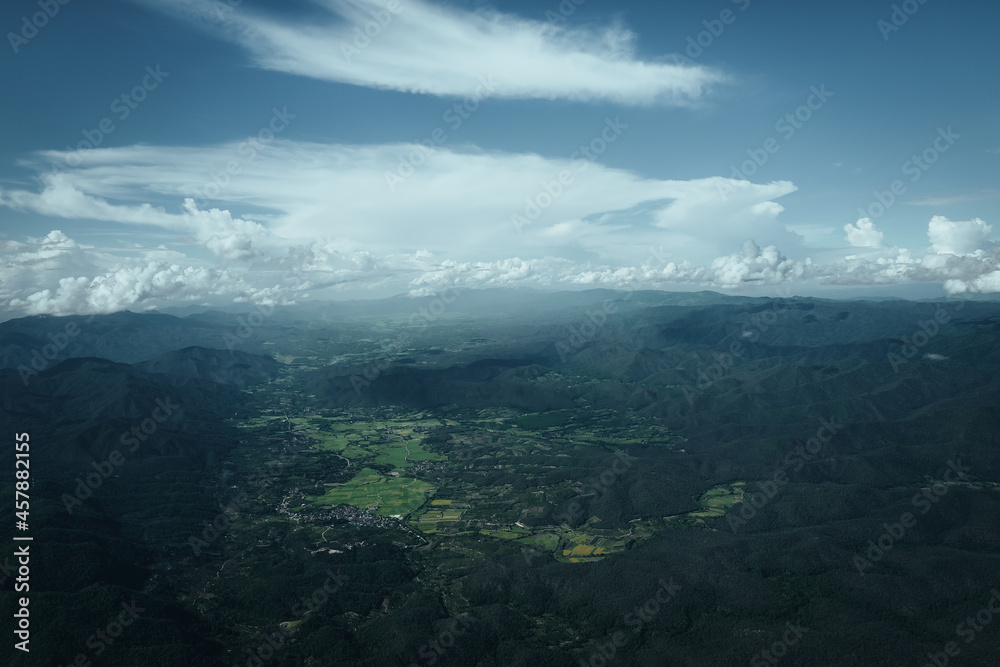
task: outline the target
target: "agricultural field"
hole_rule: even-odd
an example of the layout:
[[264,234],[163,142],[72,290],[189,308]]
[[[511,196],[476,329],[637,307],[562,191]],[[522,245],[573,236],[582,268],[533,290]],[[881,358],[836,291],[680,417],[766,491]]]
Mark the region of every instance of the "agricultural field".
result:
[[704,519],[722,517],[735,505],[743,500],[746,486],[746,481],[737,481],[732,483],[720,485],[711,488],[699,497],[698,501],[702,509],[687,513],[663,518],[668,521],[691,524],[701,527],[707,526]]
[[348,417],[312,417],[307,419],[293,417],[294,432],[310,438],[316,450],[333,452],[357,465],[373,464],[391,467],[400,472],[418,461],[437,461],[444,457],[427,450],[421,445],[427,430],[440,427],[444,424],[436,419],[367,420]]
[[[520,546],[534,553],[543,552],[563,563],[591,562],[624,551],[628,542],[653,534],[650,527],[633,535],[632,526],[601,525],[599,517],[591,514],[585,525],[570,528],[560,516],[572,496],[583,494],[615,463],[620,447],[636,444],[672,448],[674,437],[646,421],[624,417],[608,411],[532,413],[485,410],[476,414],[399,410],[326,411],[304,415],[292,409],[254,418],[242,425],[274,440],[290,437],[318,455],[329,455],[330,464],[337,472],[322,493],[305,497],[309,508],[330,508],[345,504],[384,517],[403,517],[415,533],[446,540],[474,536]],[[707,506],[726,502],[724,492],[711,490]],[[592,474],[572,472],[583,461]]]
[[416,527],[424,533],[431,534],[460,527],[458,523],[469,508],[468,504],[454,501],[449,499],[433,499],[426,507],[425,511],[415,517]]
[[366,468],[358,472],[349,482],[328,489],[323,495],[309,498],[310,503],[315,506],[333,506],[344,504],[362,508],[376,508],[375,513],[382,516],[391,516],[402,517],[418,509],[434,491],[434,487],[429,483],[413,478],[399,476],[385,475],[374,470]]
[[622,415],[610,409],[591,411],[564,410],[544,413],[534,413],[523,415],[514,415],[481,424],[485,429],[491,426],[511,438],[518,438],[530,442],[542,439],[550,446],[576,443],[623,447],[630,445],[645,445],[672,448],[680,439],[665,429],[645,419]]
[[723,516],[736,504],[742,501],[746,482],[740,481],[727,485],[722,485],[709,489],[699,500],[705,509],[700,512],[695,512],[691,516],[704,517],[712,517]]

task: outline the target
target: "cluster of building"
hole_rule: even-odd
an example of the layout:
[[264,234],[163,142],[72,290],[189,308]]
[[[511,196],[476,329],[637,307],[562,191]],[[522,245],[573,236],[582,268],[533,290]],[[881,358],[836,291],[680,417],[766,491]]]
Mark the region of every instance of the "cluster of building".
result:
[[319,515],[318,520],[343,520],[351,525],[410,531],[401,518],[381,516],[374,513],[378,506],[369,507],[364,509],[347,505],[338,505],[327,513]]
[[297,490],[281,500],[277,508],[278,513],[288,517],[296,523],[326,523],[332,521],[343,520],[351,525],[386,529],[410,531],[401,518],[390,516],[382,516],[375,513],[379,505],[363,508],[342,504],[331,509],[302,507],[299,511],[292,511],[293,498],[302,496],[301,492]]

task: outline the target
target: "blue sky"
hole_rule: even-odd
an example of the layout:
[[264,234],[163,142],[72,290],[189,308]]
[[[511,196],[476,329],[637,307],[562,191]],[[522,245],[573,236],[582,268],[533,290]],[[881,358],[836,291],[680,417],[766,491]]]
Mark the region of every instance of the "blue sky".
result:
[[998,220],[1000,143],[995,32],[1000,12],[994,2],[768,2],[749,0],[706,2],[529,2],[175,0],[93,3],[8,1],[0,11],[4,140],[0,145],[0,302],[7,315],[135,310],[189,303],[290,303],[325,298],[362,298],[464,287],[711,289],[749,294],[905,294],[926,296],[1000,291],[1000,255],[992,225]]

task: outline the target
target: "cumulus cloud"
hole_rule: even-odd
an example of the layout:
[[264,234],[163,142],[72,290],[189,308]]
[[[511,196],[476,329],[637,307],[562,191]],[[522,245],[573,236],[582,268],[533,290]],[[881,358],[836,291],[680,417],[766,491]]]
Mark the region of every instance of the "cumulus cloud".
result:
[[746,240],[743,245],[741,251],[726,257],[717,258],[711,265],[710,282],[725,287],[732,287],[747,283],[755,283],[771,285],[802,278],[805,274],[806,268],[811,262],[806,263],[789,260],[774,246],[769,246],[762,250],[753,240]]
[[[1000,249],[987,240],[992,228],[980,219],[957,223],[937,216],[927,226],[932,249],[922,256],[884,245],[883,233],[867,218],[843,227],[851,245],[869,251],[840,259],[832,246],[814,263],[800,236],[782,223],[779,199],[797,188],[786,180],[763,184],[719,177],[683,181],[654,179],[587,159],[438,147],[392,192],[385,179],[417,145],[338,145],[275,140],[265,158],[249,163],[209,205],[199,206],[191,196],[204,180],[204,164],[227,164],[238,144],[197,148],[142,146],[91,150],[80,168],[60,173],[50,166],[66,159],[62,152],[40,153],[31,161],[39,171],[37,189],[0,189],[0,205],[78,223],[93,220],[116,222],[139,232],[113,248],[88,246],[55,229],[43,237],[0,242],[0,298],[13,308],[32,313],[102,312],[189,299],[279,304],[332,296],[331,292],[378,290],[424,294],[450,287],[530,286],[555,289],[636,285],[670,290],[684,285],[713,289],[736,289],[806,282],[843,285],[882,285],[914,282],[942,284],[947,293],[1000,291]],[[154,247],[133,242],[144,234],[175,239]]]
[[[979,218],[968,221],[952,221],[942,216],[933,216],[928,225],[928,237],[931,242],[930,252],[918,257],[905,248],[888,248],[882,245],[882,233],[865,217],[855,224],[845,226],[849,241],[857,247],[875,247],[874,251],[815,266],[813,274],[824,283],[842,285],[882,285],[906,283],[940,283],[948,294],[971,292],[1000,293],[1000,248],[988,240],[992,227]],[[873,245],[877,239],[879,246]]]
[[91,278],[82,276],[61,278],[56,289],[45,289],[32,293],[23,299],[12,299],[11,307],[24,310],[28,314],[47,314],[60,315],[116,312],[153,299],[191,300],[232,288],[232,277],[223,272],[210,269],[153,263],[142,266],[129,266]]
[[45,237],[28,237],[25,242],[8,241],[0,249],[0,298],[10,299],[27,293],[51,282],[54,278],[98,272],[109,256],[91,247],[79,244],[60,230],[52,230]]
[[0,302],[26,314],[105,313],[123,309],[148,308],[215,296],[214,303],[229,302],[284,306],[308,299],[314,290],[365,290],[382,286],[394,278],[401,287],[406,276],[426,270],[431,264],[427,255],[387,255],[379,258],[367,252],[344,252],[328,242],[308,241],[288,245],[283,252],[271,254],[258,253],[247,266],[217,267],[168,249],[138,247],[112,251],[81,245],[56,229],[43,239],[29,239],[29,243],[13,243],[0,254]]
[[[204,179],[204,165],[225,164],[237,150],[238,143],[200,148],[139,146],[89,151],[84,166],[62,174],[44,170],[65,160],[64,152],[41,153],[34,164],[41,172],[41,190],[0,190],[0,205],[68,219],[91,219],[160,227],[192,237],[223,261],[258,263],[289,251],[290,240],[323,239],[324,248],[335,246],[340,253],[371,252],[379,256],[422,249],[458,260],[496,261],[530,250],[533,256],[579,254],[621,256],[646,243],[652,226],[656,240],[684,258],[705,262],[750,236],[785,245],[801,240],[777,220],[782,208],[774,200],[796,190],[787,180],[761,184],[708,177],[689,181],[651,179],[578,156],[552,157],[440,147],[432,152],[416,144],[365,145],[320,144],[277,140],[270,145],[267,157],[247,164],[219,195],[223,201],[199,207],[192,198]],[[425,159],[404,182],[387,185],[386,174],[398,174],[401,162],[418,153]],[[547,192],[562,173],[569,178],[555,198]],[[726,197],[718,196],[723,184],[732,192]],[[515,218],[528,223],[518,228]]]
[[[119,191],[125,181],[132,187],[127,196],[132,197],[142,189],[137,181],[121,173],[113,174],[115,169],[106,165],[95,165],[91,168],[66,172],[50,171],[39,175],[43,188],[38,192],[0,189],[0,205],[17,210],[29,210],[42,215],[71,219],[84,219],[108,221],[131,225],[154,226],[169,230],[188,233],[219,257],[226,260],[249,259],[257,254],[250,242],[251,235],[263,240],[271,235],[260,223],[233,217],[228,210],[213,209],[200,211],[192,198],[186,197],[178,212],[171,212],[146,202],[135,204],[124,202],[111,203],[105,198],[108,190]],[[105,175],[111,179],[97,188],[93,188]]]
[[868,218],[861,218],[854,224],[848,224],[844,226],[847,240],[850,245],[856,247],[879,247],[883,246],[883,232]]
[[951,253],[929,253],[919,257],[912,256],[908,250],[895,248],[892,255],[888,253],[875,257],[850,256],[838,262],[815,266],[814,275],[825,283],[841,285],[882,285],[908,283],[940,283],[948,294],[968,292],[1000,293],[1000,252],[996,248],[959,255]]
[[970,293],[1000,293],[1000,268],[989,273],[985,273],[976,277],[968,279],[948,279],[944,284],[945,289],[949,294]]
[[444,260],[431,270],[423,273],[410,282],[410,296],[422,296],[439,292],[444,289],[456,287],[471,288],[488,288],[518,286],[550,287],[566,281],[567,277],[574,274],[574,263],[567,260],[551,257],[528,261],[516,257],[490,262],[458,262],[451,260]]
[[256,250],[249,235],[242,233],[234,233],[223,236],[215,235],[206,240],[205,246],[222,261],[248,261],[260,255],[260,251]]
[[548,257],[536,260],[523,260],[517,257],[495,262],[460,263],[445,261],[436,268],[421,275],[410,283],[412,295],[423,295],[451,287],[478,288],[506,286],[510,285],[567,288],[580,286],[614,288],[639,287],[668,289],[682,285],[728,289],[753,285],[775,285],[807,279],[812,266],[810,259],[803,262],[789,260],[774,245],[762,249],[752,240],[747,239],[738,252],[714,259],[709,266],[666,261],[658,251],[653,251],[647,262],[633,266],[601,266],[581,265],[564,259]]
[[731,288],[750,286],[771,286],[789,282],[806,280],[810,275],[812,261],[808,258],[804,261],[789,260],[777,247],[771,245],[761,249],[753,239],[746,239],[738,251],[729,255],[717,257],[707,266],[695,265],[687,261],[679,263],[669,262],[652,282],[681,283],[695,284],[702,287]]
[[969,221],[952,221],[942,216],[934,216],[931,220],[928,227],[928,237],[935,253],[943,254],[964,255],[973,253],[989,244],[988,239],[993,228],[980,219],[976,218]]
[[[635,34],[618,23],[599,28],[575,28],[529,19],[483,7],[473,10],[422,0],[403,0],[393,13],[382,0],[317,0],[314,12],[302,17],[267,15],[245,4],[236,11],[217,11],[221,3],[208,0],[175,0],[167,2],[145,1],[151,7],[170,12],[197,23],[249,50],[258,67],[334,82],[421,94],[466,97],[479,93],[518,99],[565,99],[581,101],[607,100],[627,104],[663,103],[681,105],[697,101],[711,84],[724,80],[720,74],[703,66],[637,60]],[[494,91],[484,90],[482,79],[495,82]]]

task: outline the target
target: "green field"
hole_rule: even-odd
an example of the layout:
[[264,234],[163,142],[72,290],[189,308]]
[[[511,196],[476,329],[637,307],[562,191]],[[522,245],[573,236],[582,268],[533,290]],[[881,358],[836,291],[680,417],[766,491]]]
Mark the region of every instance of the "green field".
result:
[[[339,480],[353,473],[349,479],[307,499],[312,508],[342,505],[373,509],[377,515],[408,517],[411,527],[423,533],[454,537],[475,535],[546,551],[562,562],[590,562],[624,550],[629,533],[622,531],[592,530],[584,533],[558,526],[525,526],[519,522],[544,514],[546,491],[522,491],[505,484],[485,488],[452,478],[445,486],[414,478],[412,464],[424,461],[448,461],[452,456],[446,452],[466,452],[471,447],[478,450],[474,465],[478,474],[510,474],[486,472],[507,469],[516,460],[535,456],[561,446],[565,452],[586,452],[623,443],[667,444],[670,437],[644,420],[620,420],[621,424],[605,424],[606,414],[578,415],[566,410],[525,415],[483,413],[471,419],[452,420],[413,412],[359,411],[307,416],[277,415],[255,419],[251,425],[273,432],[291,431],[308,439],[310,449],[338,458]],[[717,511],[714,506],[727,503],[730,495],[718,488],[705,493],[705,511]],[[450,439],[424,444],[429,434],[447,428]],[[544,447],[538,431],[545,431]],[[542,474],[550,468],[536,468]]]
[[703,509],[676,516],[666,517],[667,520],[680,520],[692,518],[704,525],[703,519],[725,516],[729,509],[743,500],[746,485],[746,481],[738,481],[730,484],[726,484],[713,487],[706,491],[698,500]]
[[527,537],[521,538],[518,542],[525,544],[536,546],[550,551],[554,551],[558,548],[561,541],[560,537],[556,534],[552,533],[540,533]]
[[708,490],[698,501],[706,508],[704,511],[692,513],[692,516],[701,517],[713,517],[724,516],[726,512],[742,499],[745,486],[745,482],[737,482],[730,485],[719,486]]
[[556,426],[561,426],[567,423],[574,414],[570,411],[556,411],[558,412],[540,413],[534,414],[521,417],[516,420],[516,424],[522,429],[530,430],[543,429]]
[[378,506],[376,513],[383,516],[403,516],[419,508],[425,501],[428,495],[433,493],[434,487],[430,484],[414,478],[387,476],[366,467],[347,483],[329,489],[321,496],[310,497],[308,501],[317,506],[333,506],[344,504],[361,508]]
[[415,462],[442,460],[442,456],[429,451],[422,446],[422,439],[428,430],[442,426],[443,422],[436,419],[353,419],[345,417],[315,417],[291,419],[295,432],[311,439],[313,449],[335,453],[350,462],[352,466],[386,465],[402,472]]

